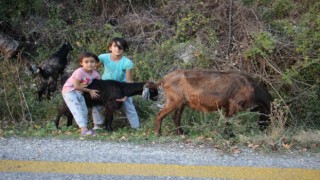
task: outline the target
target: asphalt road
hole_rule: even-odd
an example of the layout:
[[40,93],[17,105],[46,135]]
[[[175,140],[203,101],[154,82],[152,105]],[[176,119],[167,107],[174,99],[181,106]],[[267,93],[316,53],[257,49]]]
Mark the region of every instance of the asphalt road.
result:
[[0,179],[320,179],[320,154],[314,154],[308,153],[300,154],[296,153],[274,154],[260,154],[249,149],[242,149],[241,153],[235,154],[226,154],[213,148],[203,147],[198,147],[186,144],[173,143],[167,144],[139,144],[123,142],[119,143],[113,142],[86,140],[64,140],[51,138],[41,139],[15,138],[0,138]]

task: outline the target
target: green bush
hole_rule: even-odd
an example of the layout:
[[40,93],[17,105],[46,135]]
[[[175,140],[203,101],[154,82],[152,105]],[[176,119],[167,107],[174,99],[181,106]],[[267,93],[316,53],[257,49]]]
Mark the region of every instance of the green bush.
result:
[[0,20],[6,20],[9,18],[13,18],[17,21],[22,20],[20,19],[24,17],[28,14],[33,12],[34,13],[39,12],[41,9],[43,4],[43,0],[35,0],[31,1],[27,0],[17,0],[13,1],[9,0],[3,0],[1,1],[0,2]]
[[23,76],[21,72],[24,72],[24,67],[21,63],[21,61],[4,61],[1,58],[2,65],[0,68],[1,73],[0,74],[0,100],[1,98],[0,105],[0,111],[1,117],[0,123],[3,128],[7,127],[8,128],[25,126],[30,125],[33,119],[32,113],[32,109],[29,104],[29,96],[28,96],[30,88],[29,84],[30,80],[30,77]]
[[273,53],[276,47],[276,38],[269,33],[265,32],[261,32],[258,34],[254,34],[253,37],[253,42],[251,46],[245,51],[244,55],[245,59],[251,59],[249,58],[255,59],[259,56],[266,57]]
[[290,0],[277,0],[272,4],[272,8],[276,17],[279,18],[283,18],[287,16],[290,10],[292,10],[294,7],[294,5],[292,1]]
[[187,17],[181,19],[177,24],[176,37],[180,42],[184,42],[188,40],[193,37],[194,37],[195,33],[205,26],[206,25],[208,20],[203,15],[195,13],[191,13],[187,15]]

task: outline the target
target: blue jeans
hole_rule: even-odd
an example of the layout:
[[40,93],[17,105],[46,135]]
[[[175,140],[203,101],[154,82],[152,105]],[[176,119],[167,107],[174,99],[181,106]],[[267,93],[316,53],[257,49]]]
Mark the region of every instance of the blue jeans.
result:
[[124,111],[126,114],[126,115],[131,127],[137,129],[135,128],[139,128],[139,118],[135,108],[133,104],[133,102],[132,97],[128,97],[126,100],[125,102],[124,100],[123,107]]

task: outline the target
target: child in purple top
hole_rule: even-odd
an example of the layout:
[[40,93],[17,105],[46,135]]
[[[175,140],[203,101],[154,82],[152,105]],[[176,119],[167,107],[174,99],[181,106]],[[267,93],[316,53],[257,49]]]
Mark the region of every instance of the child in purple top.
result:
[[[83,96],[83,92],[86,92],[90,94],[92,98],[98,98],[99,95],[97,90],[88,89],[87,86],[95,79],[102,79],[96,70],[95,70],[97,62],[99,62],[98,58],[95,54],[88,52],[84,52],[86,53],[82,53],[79,59],[81,67],[75,70],[70,78],[66,82],[63,87],[62,91],[62,95],[76,122],[80,128],[82,136],[86,136],[95,135],[94,130],[88,130],[87,126],[88,122],[88,109],[86,105],[85,100]],[[103,123],[103,117],[99,110],[102,110],[98,107],[92,107],[92,113],[94,125],[97,126]]]

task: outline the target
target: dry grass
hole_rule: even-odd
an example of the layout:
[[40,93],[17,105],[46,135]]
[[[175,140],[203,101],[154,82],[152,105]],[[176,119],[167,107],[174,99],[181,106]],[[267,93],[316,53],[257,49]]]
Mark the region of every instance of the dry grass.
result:
[[320,145],[320,130],[312,130],[304,131],[306,130],[302,130],[298,132],[292,137],[292,138],[298,142],[302,144],[315,143]]
[[[25,94],[26,89],[28,89],[27,84],[25,84],[24,79],[25,73],[21,73],[25,71],[24,62],[19,58],[16,60],[12,60],[4,61],[0,69],[1,72],[0,77],[0,85],[1,89],[0,92],[0,96],[2,100],[0,106],[1,107],[0,114],[2,114],[0,124],[4,128],[10,124],[14,124],[16,126],[22,125],[26,123],[32,122],[32,118],[31,111],[28,104]],[[12,100],[15,99],[15,101]]]
[[283,105],[278,101],[274,101],[271,106],[270,125],[269,129],[268,136],[271,140],[276,141],[280,140],[281,142],[281,138],[283,138],[285,134],[285,127],[288,117],[289,107],[285,105]]

